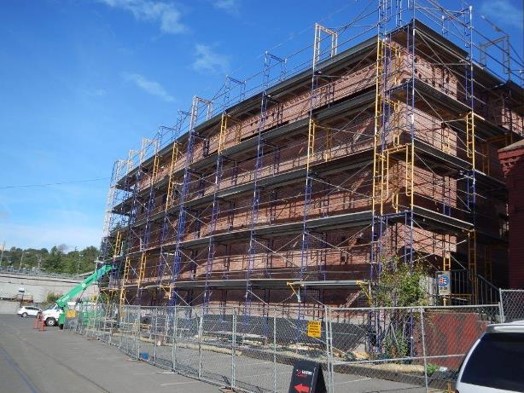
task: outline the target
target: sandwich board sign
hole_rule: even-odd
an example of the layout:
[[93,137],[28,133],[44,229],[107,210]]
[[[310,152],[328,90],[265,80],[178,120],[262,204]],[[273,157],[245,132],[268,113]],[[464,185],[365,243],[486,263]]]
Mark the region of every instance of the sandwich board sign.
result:
[[309,361],[301,360],[294,363],[293,371],[289,388],[288,393],[327,393],[324,379],[322,371],[321,364]]

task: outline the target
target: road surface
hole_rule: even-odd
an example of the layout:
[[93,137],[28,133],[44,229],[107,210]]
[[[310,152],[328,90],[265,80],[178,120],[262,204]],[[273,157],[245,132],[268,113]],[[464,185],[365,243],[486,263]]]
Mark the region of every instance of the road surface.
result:
[[176,393],[220,393],[219,387],[202,382],[159,369],[148,364],[131,359],[114,348],[96,340],[90,340],[70,332],[48,327],[45,332],[33,329],[34,318],[21,318],[15,315],[0,315],[0,392],[11,393],[131,393],[135,392]]

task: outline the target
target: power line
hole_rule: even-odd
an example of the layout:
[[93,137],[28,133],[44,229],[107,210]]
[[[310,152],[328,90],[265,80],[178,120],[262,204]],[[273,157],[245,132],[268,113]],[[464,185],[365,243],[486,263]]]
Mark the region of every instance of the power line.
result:
[[105,180],[109,180],[109,177],[104,177],[100,178],[80,180],[66,181],[50,183],[34,184],[18,185],[14,185],[0,186],[0,190],[8,189],[27,188],[45,187],[58,185],[73,184],[92,182],[100,181]]

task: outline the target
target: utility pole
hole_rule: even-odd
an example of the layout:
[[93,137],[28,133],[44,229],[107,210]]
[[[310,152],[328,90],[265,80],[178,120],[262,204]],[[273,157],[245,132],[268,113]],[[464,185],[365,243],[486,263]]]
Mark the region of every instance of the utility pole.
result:
[[2,247],[0,257],[0,268],[2,267],[2,263],[5,247],[5,240],[2,245]]
[[22,267],[23,258],[24,258],[25,251],[22,251],[22,253],[19,264],[19,269],[17,270],[21,271]]
[[80,274],[79,273],[80,256],[80,255],[77,250],[77,247],[75,247],[76,264],[76,275]]

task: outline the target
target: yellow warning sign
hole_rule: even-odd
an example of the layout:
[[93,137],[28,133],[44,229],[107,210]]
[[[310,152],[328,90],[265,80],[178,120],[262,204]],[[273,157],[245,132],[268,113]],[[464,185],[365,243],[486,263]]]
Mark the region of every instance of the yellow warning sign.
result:
[[321,321],[308,321],[307,326],[307,336],[314,338],[320,338],[322,329],[321,326]]
[[73,310],[68,309],[70,310],[67,310],[66,314],[66,318],[71,319],[71,318],[75,318],[76,316],[76,312],[73,308]]

